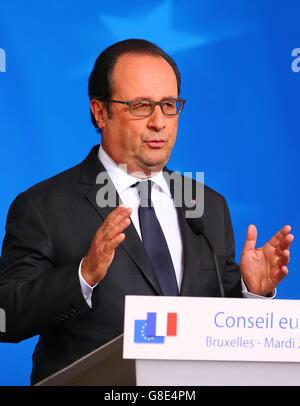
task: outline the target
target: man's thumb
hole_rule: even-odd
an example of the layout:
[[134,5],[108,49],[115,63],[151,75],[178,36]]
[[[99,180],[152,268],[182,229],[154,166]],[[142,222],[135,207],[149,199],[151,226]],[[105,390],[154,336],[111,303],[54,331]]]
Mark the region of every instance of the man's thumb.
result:
[[254,224],[248,226],[246,237],[246,240],[244,244],[243,251],[244,252],[246,251],[255,249],[257,238],[257,230]]

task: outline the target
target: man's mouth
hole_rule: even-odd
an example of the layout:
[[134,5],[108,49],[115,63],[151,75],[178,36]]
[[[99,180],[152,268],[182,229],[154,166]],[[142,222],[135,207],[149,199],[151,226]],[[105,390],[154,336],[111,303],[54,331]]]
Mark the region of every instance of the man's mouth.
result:
[[152,140],[146,141],[147,145],[151,148],[156,149],[162,148],[166,143],[166,141],[161,139],[157,140]]

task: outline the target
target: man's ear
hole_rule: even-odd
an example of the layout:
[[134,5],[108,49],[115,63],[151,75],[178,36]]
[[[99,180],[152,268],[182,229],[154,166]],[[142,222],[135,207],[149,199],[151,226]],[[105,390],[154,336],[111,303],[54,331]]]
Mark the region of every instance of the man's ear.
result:
[[94,99],[93,98],[90,102],[90,108],[96,122],[98,126],[101,130],[105,127],[105,124],[107,116],[107,110],[101,101]]

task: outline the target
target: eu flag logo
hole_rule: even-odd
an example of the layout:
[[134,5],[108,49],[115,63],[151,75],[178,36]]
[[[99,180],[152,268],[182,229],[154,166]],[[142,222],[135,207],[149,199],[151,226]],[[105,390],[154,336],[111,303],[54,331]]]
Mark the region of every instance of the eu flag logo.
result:
[[164,343],[164,337],[162,336],[148,336],[147,333],[147,320],[135,320],[134,341],[136,343]]
[[157,312],[159,313],[149,312],[146,320],[135,320],[134,341],[136,343],[163,343],[166,336],[177,336],[177,313],[165,313]]

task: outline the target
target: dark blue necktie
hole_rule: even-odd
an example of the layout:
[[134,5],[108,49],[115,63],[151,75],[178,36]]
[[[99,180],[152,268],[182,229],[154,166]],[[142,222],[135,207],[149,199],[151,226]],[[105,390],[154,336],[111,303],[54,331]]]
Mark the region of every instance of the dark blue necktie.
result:
[[140,181],[136,186],[140,195],[139,218],[143,244],[146,251],[152,264],[163,294],[167,296],[174,296],[179,294],[175,272],[173,264],[166,240],[158,220],[156,216],[154,208],[152,204],[151,197],[152,181]]

